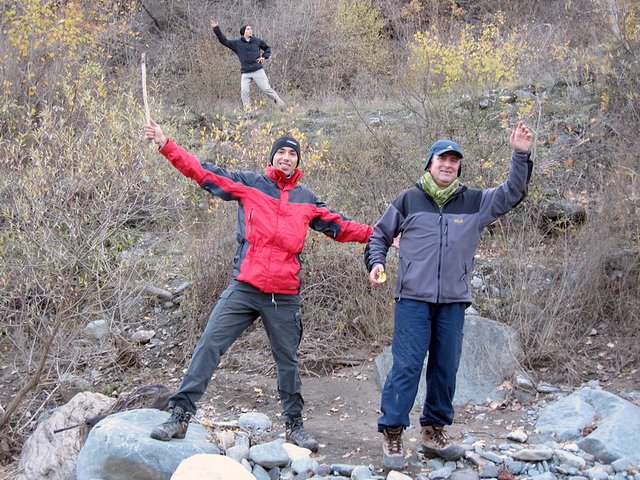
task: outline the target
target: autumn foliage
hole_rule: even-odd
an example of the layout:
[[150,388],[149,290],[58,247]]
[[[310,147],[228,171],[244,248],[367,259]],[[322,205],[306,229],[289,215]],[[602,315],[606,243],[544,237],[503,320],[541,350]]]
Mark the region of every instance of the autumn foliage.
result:
[[[225,282],[235,247],[233,205],[213,200],[182,178],[142,139],[143,114],[140,81],[140,56],[146,52],[151,114],[173,138],[199,156],[233,169],[262,170],[273,138],[287,132],[304,145],[302,164],[306,182],[333,208],[372,225],[399,191],[413,185],[423,170],[425,150],[434,139],[446,136],[461,142],[464,150],[463,181],[488,188],[506,176],[507,132],[521,119],[535,131],[535,173],[526,203],[492,228],[483,242],[476,275],[488,286],[477,293],[479,312],[515,326],[527,350],[527,367],[552,371],[566,381],[579,381],[602,370],[588,365],[595,353],[584,337],[591,329],[615,331],[611,377],[639,364],[640,354],[637,339],[640,237],[637,131],[640,125],[640,4],[631,0],[515,3],[509,1],[387,0],[271,0],[263,2],[179,1],[175,2],[7,0],[0,7],[0,346],[3,372],[19,372],[19,388],[10,403],[0,404],[1,462],[11,463],[41,410],[64,401],[54,387],[63,375],[110,375],[126,386],[135,362],[122,366],[122,352],[130,347],[125,331],[151,321],[139,311],[145,285],[165,281],[169,269],[195,281],[183,307],[187,332],[196,332]],[[304,253],[305,338],[302,355],[322,349],[325,356],[359,346],[375,351],[389,342],[394,259],[383,292],[373,295],[366,281],[360,246],[345,246],[311,234]],[[230,38],[241,24],[250,23],[275,52],[266,66],[270,81],[289,105],[280,112],[254,91],[258,118],[245,118],[240,111],[238,60],[216,42],[208,23],[213,15]],[[550,196],[587,205],[587,226],[550,236],[538,229],[542,200]],[[82,335],[84,326],[98,319],[109,325],[109,336],[98,348]],[[118,388],[99,378],[92,387],[108,395]],[[625,251],[626,270],[612,268],[617,253]],[[185,332],[184,356],[196,339]]]

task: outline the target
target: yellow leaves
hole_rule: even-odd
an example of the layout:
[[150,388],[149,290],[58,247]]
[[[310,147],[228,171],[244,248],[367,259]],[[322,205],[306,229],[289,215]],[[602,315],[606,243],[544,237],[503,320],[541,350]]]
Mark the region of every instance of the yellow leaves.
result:
[[495,166],[495,162],[491,160],[485,159],[481,159],[480,161],[480,165],[481,169],[486,170],[491,170]]
[[611,16],[610,21],[612,25],[612,30],[618,29],[621,37],[628,43],[636,43],[640,42],[640,6],[636,1],[630,0],[622,0],[614,6],[610,7],[610,12]]
[[383,283],[386,281],[387,277],[386,273],[383,271],[379,271],[377,274],[377,280],[382,283]]
[[401,16],[406,17],[412,17],[417,16],[423,12],[424,7],[419,0],[411,0],[401,8]]
[[410,65],[411,71],[418,77],[426,77],[430,83],[433,92],[440,93],[450,92],[460,86],[485,86],[494,87],[503,82],[512,82],[515,78],[517,60],[525,53],[525,46],[514,32],[500,32],[505,20],[502,16],[496,15],[493,22],[487,23],[478,28],[468,25],[461,26],[456,38],[448,39],[441,35],[436,25],[426,32],[417,32],[414,36],[414,40],[409,46],[411,52]]
[[339,0],[335,16],[335,23],[338,28],[346,31],[356,38],[360,38],[365,41],[361,43],[374,42],[371,48],[375,48],[375,44],[379,39],[380,33],[385,24],[381,19],[381,13],[380,8],[369,0]]
[[[39,78],[37,85],[42,89],[45,83],[61,89],[69,78],[63,79],[90,58],[94,57],[97,51],[96,40],[111,23],[107,18],[101,22],[91,21],[100,15],[101,4],[88,4],[84,6],[76,1],[60,2],[51,2],[43,0],[21,0],[16,3],[16,7],[5,12],[2,19],[2,31],[12,49],[9,53],[23,73],[23,78],[31,80],[24,85],[22,95],[33,96],[39,94],[34,79]],[[98,88],[97,96],[103,99],[106,95],[106,90]],[[58,82],[51,81],[53,77],[60,78]]]
[[302,160],[301,169],[307,173],[313,170],[325,168],[328,162],[325,158],[330,146],[327,141],[313,143],[302,130],[292,125],[299,123],[297,118],[289,117],[280,126],[272,122],[257,124],[243,120],[239,114],[236,118],[229,118],[218,113],[213,122],[197,132],[204,150],[203,155],[210,156],[213,151],[225,160],[219,164],[228,168],[252,169],[262,169],[267,163],[269,153],[273,142],[276,138],[286,135],[296,138],[302,145]]

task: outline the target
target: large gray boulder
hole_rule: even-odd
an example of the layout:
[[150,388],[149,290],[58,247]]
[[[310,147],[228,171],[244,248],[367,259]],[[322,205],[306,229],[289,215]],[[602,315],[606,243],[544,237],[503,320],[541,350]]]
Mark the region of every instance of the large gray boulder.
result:
[[[518,360],[522,355],[522,349],[517,339],[516,332],[510,327],[501,323],[473,314],[466,314],[465,319],[463,345],[454,398],[454,405],[462,405],[469,402],[482,403],[488,400],[495,401],[502,400],[506,393],[500,388],[505,379],[512,379],[520,370]],[[382,388],[392,364],[391,347],[387,347],[375,360],[376,372],[378,384]],[[426,356],[415,404],[419,405],[423,404],[426,392],[425,378],[428,355]]]
[[167,420],[169,413],[154,409],[137,409],[113,414],[100,421],[91,431],[78,457],[76,470],[77,480],[169,480],[182,461],[199,453],[220,454],[218,447],[208,441],[208,431],[201,425],[192,422],[184,440],[171,439],[168,443],[152,439],[150,433],[154,426]]
[[[640,407],[609,392],[585,387],[555,402],[544,409],[539,416],[536,427],[542,434],[546,434],[560,440],[575,440],[580,438],[576,443],[581,448],[603,462],[610,463],[622,457],[640,466]],[[581,438],[581,432],[587,426],[595,428],[592,432]]]

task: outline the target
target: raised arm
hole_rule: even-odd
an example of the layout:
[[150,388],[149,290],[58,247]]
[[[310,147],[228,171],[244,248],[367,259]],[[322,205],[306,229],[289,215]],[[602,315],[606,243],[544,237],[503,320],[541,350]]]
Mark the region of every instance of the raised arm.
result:
[[152,120],[144,126],[146,139],[152,140],[158,145],[160,153],[184,176],[193,180],[210,193],[224,200],[236,200],[242,198],[247,190],[246,184],[252,182],[253,172],[234,172],[209,163],[202,163],[193,155],[179,146],[165,135],[162,128]]
[[218,23],[215,19],[211,18],[210,20],[210,24],[219,42],[223,45],[235,52],[236,51],[235,47],[232,42],[229,41],[221,31]]
[[530,151],[531,147],[532,141],[533,136],[530,130],[525,126],[523,122],[518,122],[517,126],[512,132],[510,136],[510,144],[512,148],[515,152],[526,152]]
[[164,134],[162,128],[157,123],[150,119],[150,123],[145,125],[145,130],[146,138],[155,142],[158,147],[160,148],[164,147],[167,142],[167,138]]
[[483,228],[518,205],[525,197],[532,172],[533,166],[530,156],[533,135],[523,122],[519,122],[510,135],[510,145],[513,150],[512,153],[508,177],[502,184],[494,188],[483,190],[480,208],[479,227]]

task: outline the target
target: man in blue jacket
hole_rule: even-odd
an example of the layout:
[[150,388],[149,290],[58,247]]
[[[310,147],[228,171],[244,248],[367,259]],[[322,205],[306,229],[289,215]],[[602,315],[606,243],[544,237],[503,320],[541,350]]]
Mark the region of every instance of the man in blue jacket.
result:
[[396,237],[400,236],[398,275],[395,294],[394,329],[392,343],[393,364],[385,383],[381,399],[381,415],[378,420],[378,431],[384,434],[383,463],[387,469],[401,469],[404,465],[403,430],[410,425],[409,415],[416,396],[425,356],[429,353],[426,372],[426,396],[420,421],[422,451],[427,456],[455,460],[464,454],[463,447],[451,443],[444,427],[452,424],[454,417],[453,400],[462,345],[465,310],[472,302],[470,280],[481,230],[516,206],[524,197],[532,169],[530,158],[532,133],[521,121],[510,135],[510,144],[513,150],[508,178],[496,188],[481,190],[468,188],[459,181],[463,154],[459,145],[451,140],[438,140],[428,151],[424,174],[416,186],[405,191],[391,203],[375,227],[364,254],[371,285],[376,288],[384,281],[386,256]]
[[252,82],[255,82],[259,89],[265,93],[281,108],[286,105],[270,85],[263,67],[265,61],[271,56],[271,48],[262,40],[254,36],[252,27],[249,25],[243,25],[240,29],[240,38],[236,40],[228,40],[221,31],[217,20],[211,19],[210,23],[213,30],[220,43],[233,51],[238,56],[241,66],[241,98],[243,106],[246,111],[250,110],[251,106],[250,95],[250,87]]

